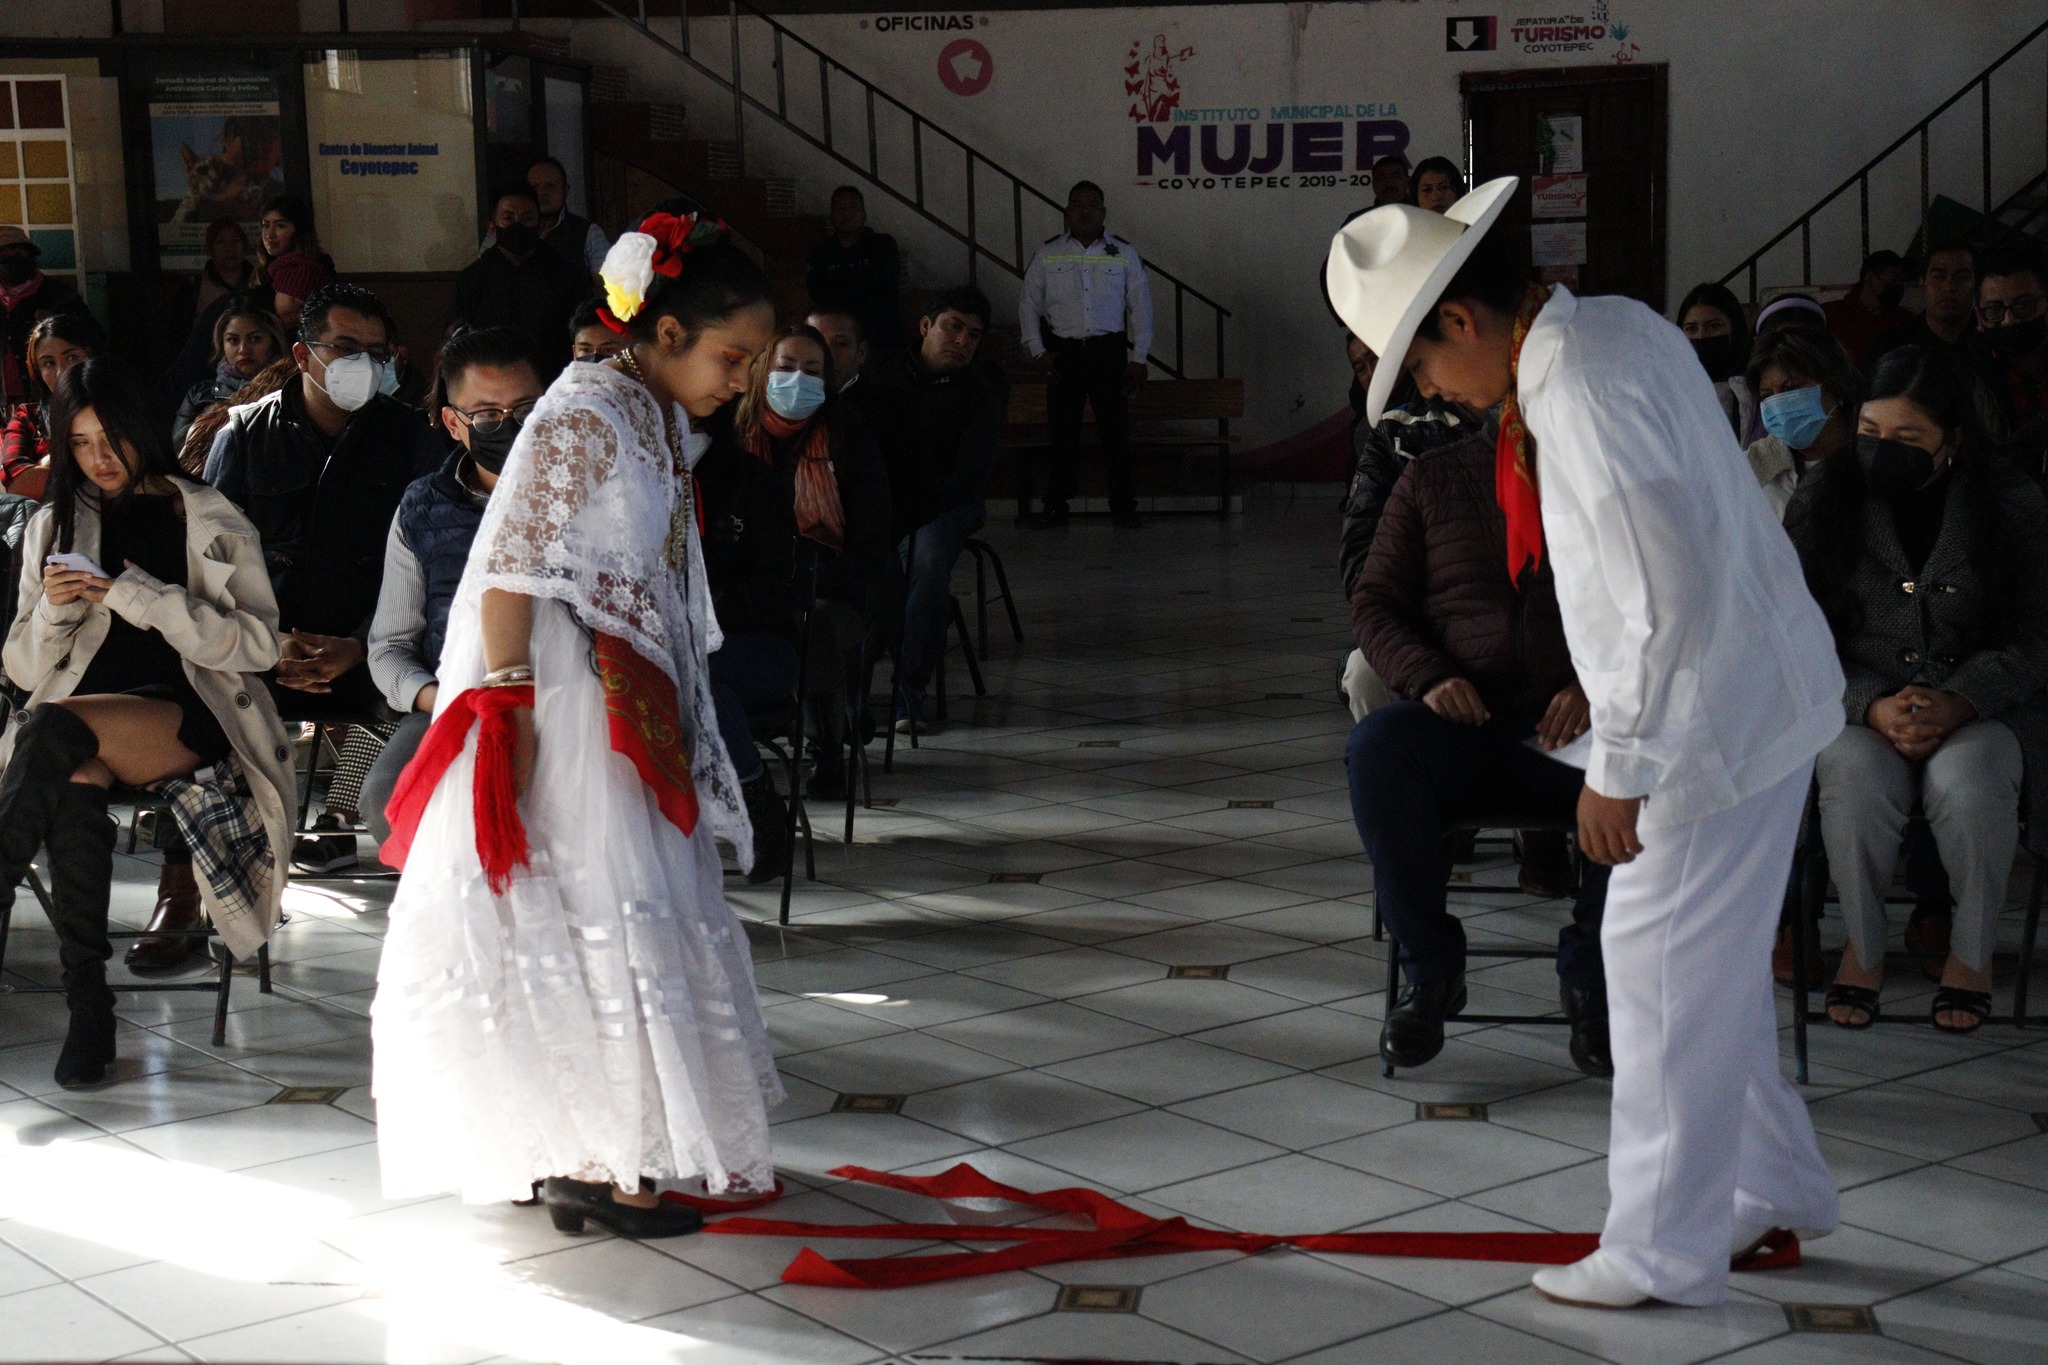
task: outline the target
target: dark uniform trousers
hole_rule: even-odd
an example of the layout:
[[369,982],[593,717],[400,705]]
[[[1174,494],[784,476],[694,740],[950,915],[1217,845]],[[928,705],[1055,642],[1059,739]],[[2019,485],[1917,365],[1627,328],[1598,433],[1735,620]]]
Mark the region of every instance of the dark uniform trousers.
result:
[[1085,406],[1092,405],[1098,430],[1111,511],[1119,513],[1137,510],[1128,449],[1129,405],[1126,371],[1129,355],[1128,335],[1119,333],[1081,339],[1048,337],[1047,343],[1055,362],[1048,380],[1046,399],[1050,442],[1047,496],[1048,507],[1062,507],[1076,494],[1079,484],[1079,440]]

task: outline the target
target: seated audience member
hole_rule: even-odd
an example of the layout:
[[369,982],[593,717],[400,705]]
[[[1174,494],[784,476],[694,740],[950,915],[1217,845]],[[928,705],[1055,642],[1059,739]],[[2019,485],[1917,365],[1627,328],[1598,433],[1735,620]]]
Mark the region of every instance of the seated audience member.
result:
[[1412,176],[1414,205],[1432,212],[1445,213],[1465,192],[1464,180],[1456,165],[1447,158],[1436,156],[1425,159],[1416,165]]
[[2007,248],[1986,259],[1978,284],[1977,333],[1978,365],[2007,421],[2006,454],[2037,480],[2048,475],[2048,272],[2038,251],[2029,247]]
[[813,250],[808,261],[806,283],[813,305],[848,310],[858,318],[864,334],[877,353],[893,352],[901,346],[900,290],[901,258],[895,238],[868,227],[864,196],[854,186],[841,186],[832,192],[829,209],[830,235]]
[[460,331],[441,347],[438,366],[441,393],[436,415],[455,446],[439,469],[414,481],[403,493],[386,540],[382,577],[367,643],[369,674],[391,711],[403,717],[362,783],[363,816],[373,839],[380,846],[390,834],[385,812],[400,775],[426,733],[438,694],[437,674],[451,608],[488,500],[527,416],[544,392],[531,342],[515,328]]
[[1370,174],[1374,200],[1371,207],[1412,202],[1411,178],[1406,158],[1396,155],[1384,155],[1373,163]]
[[1862,384],[1846,352],[1830,335],[1802,327],[1775,329],[1758,341],[1748,363],[1747,387],[1756,397],[1765,434],[1748,447],[1747,460],[1781,522],[1800,482],[1814,463],[1840,454],[1852,447]]
[[[808,325],[789,328],[756,360],[748,391],[731,410],[708,424],[713,444],[696,469],[704,495],[712,593],[728,646],[712,655],[713,688],[728,690],[748,709],[776,703],[794,686],[799,610],[809,605],[811,642],[805,684],[819,740],[810,794],[832,800],[845,795],[844,743],[853,690],[861,680],[860,648],[866,633],[869,598],[883,574],[890,546],[887,471],[863,425],[838,397],[828,344]],[[771,677],[780,685],[764,693],[760,684]]]
[[1757,313],[1753,330],[1753,340],[1759,340],[1767,334],[1782,327],[1800,327],[1823,332],[1828,331],[1825,310],[1818,301],[1803,293],[1789,292],[1780,295],[1763,306]]
[[195,296],[195,317],[209,312],[221,299],[248,291],[254,283],[255,265],[250,256],[250,244],[241,223],[231,216],[214,219],[207,229],[206,240],[207,263],[202,267]]
[[1731,291],[1718,283],[1701,283],[1688,292],[1677,313],[1679,324],[1715,387],[1716,394],[1737,438],[1742,439],[1756,417],[1757,397],[1745,377],[1752,341],[1746,313]]
[[194,416],[176,453],[176,462],[184,473],[193,478],[202,478],[214,442],[231,409],[253,403],[277,391],[297,375],[298,371],[288,348],[278,358],[229,396],[206,407]]
[[[1354,818],[1373,865],[1379,912],[1400,944],[1407,983],[1387,1012],[1379,1044],[1383,1058],[1400,1067],[1420,1066],[1442,1050],[1445,1022],[1464,1009],[1465,933],[1446,903],[1445,827],[1461,817],[1508,815],[1550,820],[1574,820],[1583,786],[1582,770],[1550,755],[1588,730],[1590,705],[1574,674],[1548,559],[1518,585],[1509,579],[1506,519],[1495,496],[1496,439],[1482,430],[1406,465],[1387,502],[1369,554],[1351,592],[1353,630],[1367,661],[1399,699],[1370,711],[1350,735],[1347,764]],[[1557,964],[1574,1061],[1590,1075],[1611,1075],[1599,932],[1608,869],[1589,863],[1578,894],[1573,923],[1560,934]]]
[[242,295],[220,313],[214,327],[215,374],[192,387],[185,396],[173,426],[171,450],[181,451],[193,420],[209,407],[233,397],[262,371],[284,356],[287,349],[281,320],[252,296]]
[[590,298],[579,304],[569,323],[572,363],[595,363],[610,359],[626,348],[627,340],[623,334],[614,332],[604,324],[598,313],[598,300]]
[[317,259],[301,252],[292,252],[270,260],[265,273],[273,292],[272,310],[289,336],[296,333],[303,315],[305,300],[334,281],[334,273]]
[[1910,322],[1912,315],[1902,307],[1907,271],[1903,258],[1891,250],[1879,250],[1867,256],[1860,267],[1857,285],[1841,298],[1823,305],[1830,332],[1851,358],[1862,358],[1879,335]]
[[[1878,1018],[1887,934],[1884,902],[1907,822],[1920,807],[1956,890],[1951,952],[1930,1012],[1936,1029],[1960,1033],[1975,1030],[1990,1013],[1993,946],[2015,851],[2022,785],[2029,768],[2048,755],[2048,713],[2040,695],[2048,676],[2048,505],[2038,488],[1995,453],[1984,436],[1969,374],[1942,350],[1902,347],[1885,354],[1865,387],[1853,458],[1830,458],[1801,488],[1787,516],[1810,586],[1831,621],[1847,680],[1847,729],[1819,756],[1816,768],[1821,830],[1850,938],[1826,1001],[1829,1016],[1841,1027],[1866,1028]],[[2028,809],[2035,819],[2048,818],[2037,782]]]
[[893,528],[907,583],[901,653],[903,697],[896,720],[899,733],[930,726],[924,699],[952,620],[951,576],[966,541],[985,521],[984,489],[1000,451],[1009,393],[1009,382],[999,369],[976,358],[992,312],[989,299],[969,284],[940,292],[921,321],[918,347],[870,363],[854,393],[860,413],[881,448],[888,469]]
[[278,194],[265,201],[258,218],[258,256],[257,279],[274,284],[268,272],[277,259],[293,253],[305,254],[323,268],[331,280],[336,273],[335,262],[324,249],[319,239],[309,203],[295,194]]
[[1862,356],[1863,372],[1874,375],[1878,361],[1891,351],[1909,345],[1952,353],[1966,345],[1975,324],[1977,264],[1975,250],[1964,243],[1935,246],[1926,256],[1918,275],[1923,312],[1879,334]]
[[[380,696],[366,666],[367,636],[381,584],[385,543],[400,497],[414,478],[441,466],[447,446],[420,412],[386,395],[384,385],[394,385],[392,321],[381,299],[361,286],[337,283],[308,299],[293,357],[298,374],[273,395],[230,412],[209,456],[206,479],[246,513],[260,535],[286,636],[279,664],[267,680],[282,712],[290,719],[348,723],[358,729],[377,716]],[[356,785],[367,771],[369,759],[360,742],[329,792],[322,825],[335,827],[333,835],[300,841],[293,860],[308,871],[333,870],[355,860],[354,838],[340,831],[353,822]]]
[[838,394],[847,394],[860,378],[868,362],[869,350],[858,317],[849,310],[828,307],[812,309],[805,322],[825,339],[831,353]]
[[73,288],[45,275],[37,265],[42,250],[21,227],[0,224],[0,402],[10,407],[33,400],[37,391],[29,376],[28,334],[42,319],[62,315],[87,315],[86,304]]
[[543,381],[551,380],[573,356],[568,328],[578,306],[592,294],[588,272],[543,244],[539,228],[540,217],[532,190],[522,186],[502,192],[495,200],[492,219],[494,241],[458,275],[447,319],[450,328],[518,327],[530,338],[543,365]]
[[223,938],[236,956],[250,957],[278,921],[293,788],[286,738],[269,699],[251,676],[271,667],[279,655],[276,610],[254,532],[239,512],[213,489],[178,477],[148,416],[143,387],[116,362],[96,359],[68,371],[53,396],[51,494],[25,536],[19,603],[3,652],[7,676],[29,692],[24,722],[8,728],[0,793],[0,895],[10,900],[39,847],[46,847],[52,919],[71,1019],[53,1074],[65,1087],[101,1082],[116,1053],[114,997],[106,982],[108,915],[117,827],[107,812],[108,788],[183,779],[199,783],[209,826],[220,808],[247,821],[261,838],[227,843],[229,857],[210,856],[206,906],[216,911],[223,877],[248,897],[235,913],[215,918]]
[[52,315],[37,322],[27,335],[25,351],[31,381],[26,400],[9,407],[0,436],[0,484],[7,494],[33,501],[42,498],[48,471],[50,449],[47,438],[48,396],[53,393],[63,374],[78,364],[103,355],[107,342],[104,332],[89,313]]

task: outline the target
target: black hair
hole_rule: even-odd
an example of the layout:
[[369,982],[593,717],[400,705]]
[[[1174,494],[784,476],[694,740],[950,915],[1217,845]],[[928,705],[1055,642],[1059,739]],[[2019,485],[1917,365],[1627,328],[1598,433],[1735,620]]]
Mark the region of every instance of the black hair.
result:
[[375,293],[360,285],[347,282],[335,282],[319,287],[303,302],[298,341],[309,343],[318,340],[326,328],[331,311],[338,307],[381,321],[385,329],[387,342],[395,344],[397,337],[396,323],[385,304]]
[[1513,318],[1518,312],[1529,281],[1517,257],[1512,236],[1504,231],[1488,233],[1454,274],[1435,304],[1424,312],[1417,326],[1416,336],[1424,341],[1439,342],[1443,339],[1436,306],[1455,300],[1478,305]]
[[310,204],[304,199],[291,193],[280,193],[271,196],[263,202],[258,218],[275,212],[290,222],[302,233],[311,233],[315,228]]
[[806,313],[806,318],[827,316],[843,318],[850,323],[854,332],[856,343],[865,343],[866,339],[865,327],[857,313],[848,305],[835,301],[814,301],[814,305]]
[[1923,278],[1937,255],[1961,253],[1967,257],[1973,274],[1981,274],[1978,268],[1978,254],[1976,248],[1968,242],[1956,240],[1935,243],[1927,248],[1915,272],[1915,278]]
[[148,393],[137,374],[120,360],[90,359],[72,367],[60,380],[50,405],[50,479],[45,501],[54,509],[56,550],[61,553],[73,549],[76,511],[81,500],[101,501],[101,491],[83,473],[70,451],[71,428],[79,413],[91,408],[127,463],[132,452],[129,481],[117,501],[150,476],[170,477],[179,473],[150,418]]
[[2038,282],[2048,283],[2048,270],[2044,270],[2042,252],[2023,240],[2006,243],[1985,254],[1978,269],[1977,276],[1980,282],[1987,277],[2033,274]]
[[1371,172],[1375,173],[1384,165],[1391,163],[1398,165],[1406,172],[1410,170],[1409,164],[1405,156],[1393,154],[1387,154],[1376,159],[1372,164]]
[[[1895,398],[1911,400],[1958,443],[1951,459],[1951,497],[1963,499],[1969,564],[1979,577],[1985,612],[1963,647],[1967,651],[1996,646],[2037,622],[2048,607],[2026,589],[2032,570],[2021,560],[2024,547],[2011,532],[2005,510],[2012,491],[2025,477],[1995,450],[1983,423],[1975,378],[1946,352],[1917,346],[1898,347],[1878,361],[1861,395],[1865,403]],[[1823,610],[1839,642],[1863,627],[1864,613],[1849,587],[1865,554],[1865,510],[1870,494],[1858,459],[1846,454],[1826,460],[1810,497],[1796,499],[1787,519],[1812,594]]]
[[[1466,188],[1463,176],[1456,165],[1446,157],[1432,156],[1421,161],[1410,170],[1411,184],[1411,201],[1417,191],[1424,175],[1434,173],[1447,176],[1456,192],[1462,197]],[[1385,160],[1399,158],[1381,158]]]
[[[697,231],[706,236],[683,257],[683,268],[676,278],[654,273],[642,306],[629,324],[632,335],[645,342],[656,339],[661,317],[673,317],[684,330],[686,350],[702,331],[746,307],[774,301],[771,283],[760,265],[709,223],[701,222]],[[665,213],[680,217],[700,211],[694,200],[673,199],[656,206],[648,216]]]
[[270,335],[273,345],[272,363],[288,354],[290,348],[285,336],[283,326],[269,302],[256,293],[240,293],[228,297],[218,313],[212,330],[213,360],[217,364],[224,359],[223,337],[230,324],[238,318],[255,318]]
[[[1735,372],[1741,372],[1748,365],[1752,352],[1752,332],[1746,311],[1732,291],[1720,283],[1706,282],[1695,286],[1684,298],[1676,314],[1676,320],[1682,328],[1686,315],[1696,306],[1705,305],[1724,315],[1730,324]],[[1853,388],[1846,401],[1855,403]]]
[[1083,179],[1074,183],[1070,188],[1067,201],[1071,203],[1074,195],[1085,190],[1094,192],[1097,196],[1106,198],[1102,189],[1099,185],[1092,181]]
[[437,413],[440,407],[449,403],[452,386],[470,369],[479,366],[501,368],[526,365],[538,380],[545,373],[533,343],[523,329],[507,326],[460,329],[445,342],[438,353],[438,375],[434,393],[427,406],[430,414]]
[[1818,328],[1776,327],[1757,339],[1748,359],[1745,378],[1752,393],[1757,393],[1763,372],[1774,365],[1819,387],[1825,395],[1852,415],[1862,398],[1863,383],[1849,354],[1831,334]]
[[992,305],[987,295],[976,286],[965,284],[948,287],[938,292],[923,314],[926,320],[934,321],[946,312],[951,311],[978,318],[986,328],[992,320]]
[[598,312],[599,299],[591,297],[578,304],[571,316],[568,326],[568,333],[572,340],[586,328],[605,326]]
[[106,334],[92,314],[80,312],[48,315],[36,321],[25,339],[23,363],[28,372],[33,389],[40,392],[43,388],[34,358],[36,349],[44,341],[52,337],[85,350],[89,358],[104,355],[109,343]]
[[529,174],[534,169],[544,166],[551,166],[560,174],[566,184],[568,180],[566,166],[558,159],[550,155],[535,158],[527,164],[526,170]]
[[533,188],[523,180],[515,184],[507,184],[498,188],[490,200],[491,212],[494,217],[498,206],[504,198],[511,197],[525,199],[537,203],[537,195]]
[[1870,253],[1865,257],[1859,269],[1858,279],[1859,283],[1878,271],[1891,268],[1905,269],[1906,263],[1903,257],[1897,252],[1887,249],[1881,249]]
[[833,189],[830,196],[830,200],[835,201],[842,196],[851,195],[865,204],[865,197],[863,191],[851,184],[842,184]]

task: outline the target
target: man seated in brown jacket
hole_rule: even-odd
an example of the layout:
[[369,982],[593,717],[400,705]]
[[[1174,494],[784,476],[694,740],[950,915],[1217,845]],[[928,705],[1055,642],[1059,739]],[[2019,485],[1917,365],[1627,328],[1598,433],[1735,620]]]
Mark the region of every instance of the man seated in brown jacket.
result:
[[[1549,755],[1587,731],[1589,705],[1573,671],[1547,557],[1519,586],[1508,578],[1506,520],[1495,499],[1495,433],[1488,429],[1409,463],[1394,486],[1351,596],[1353,631],[1367,662],[1401,700],[1371,711],[1352,731],[1346,756],[1354,818],[1374,868],[1378,908],[1401,951],[1406,983],[1387,1013],[1379,1045],[1384,1059],[1399,1067],[1417,1067],[1437,1055],[1444,1043],[1444,1022],[1465,1008],[1465,939],[1461,923],[1448,911],[1443,829],[1463,817],[1574,821],[1583,780],[1580,769]],[[1599,926],[1609,869],[1589,863],[1580,884],[1573,922],[1560,935],[1557,965],[1574,1062],[1589,1075],[1611,1076]]]

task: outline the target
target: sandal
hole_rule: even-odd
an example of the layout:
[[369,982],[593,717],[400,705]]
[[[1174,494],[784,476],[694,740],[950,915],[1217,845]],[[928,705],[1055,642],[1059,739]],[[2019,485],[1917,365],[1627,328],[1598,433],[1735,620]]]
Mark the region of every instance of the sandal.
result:
[[[1824,998],[1824,1006],[1829,1012],[1828,1018],[1839,1027],[1852,1030],[1867,1029],[1877,1022],[1880,1012],[1880,998],[1877,989],[1844,984],[1834,984],[1827,988]],[[1832,1010],[1840,1008],[1864,1012],[1861,1021],[1844,1022],[1833,1017]]]
[[[1945,986],[1935,992],[1930,1012],[1930,1021],[1937,1030],[1951,1034],[1969,1034],[1980,1028],[1992,1012],[1992,997],[1990,993]],[[1959,1027],[1941,1024],[1940,1019],[1941,1014],[1962,1014],[1971,1016],[1972,1020],[1967,1026]]]

